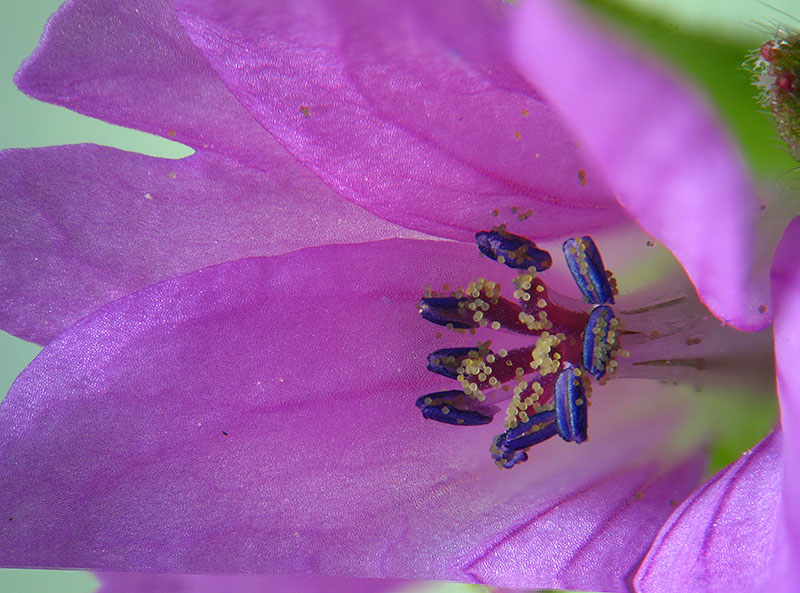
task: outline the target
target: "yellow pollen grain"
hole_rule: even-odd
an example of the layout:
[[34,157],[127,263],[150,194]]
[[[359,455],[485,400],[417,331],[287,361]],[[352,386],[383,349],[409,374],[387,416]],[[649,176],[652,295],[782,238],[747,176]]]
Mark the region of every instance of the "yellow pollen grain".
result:
[[497,321],[495,321],[491,323],[491,328],[495,330],[499,330],[501,326],[501,324]]

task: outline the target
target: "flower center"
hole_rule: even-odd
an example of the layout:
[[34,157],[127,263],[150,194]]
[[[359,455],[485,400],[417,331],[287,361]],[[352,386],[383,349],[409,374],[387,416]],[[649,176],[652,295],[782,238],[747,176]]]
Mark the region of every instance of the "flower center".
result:
[[512,300],[502,297],[500,284],[481,278],[443,296],[428,290],[419,303],[420,314],[426,320],[461,333],[486,328],[508,332],[529,338],[522,347],[492,350],[492,341],[480,342],[473,348],[443,348],[428,356],[428,370],[458,382],[461,388],[433,393],[418,398],[416,403],[425,418],[455,425],[481,425],[491,422],[500,402],[507,402],[504,432],[495,438],[490,449],[492,457],[500,468],[510,468],[528,458],[527,449],[556,435],[569,442],[582,443],[588,438],[588,404],[592,381],[605,382],[618,368],[617,358],[629,355],[621,347],[619,322],[611,306],[615,303],[616,283],[605,267],[594,241],[589,237],[567,239],[562,246],[567,265],[584,298],[584,303],[573,301],[550,290],[537,275],[552,266],[551,256],[526,238],[508,233],[503,226],[476,234],[476,242],[482,254],[517,271]]

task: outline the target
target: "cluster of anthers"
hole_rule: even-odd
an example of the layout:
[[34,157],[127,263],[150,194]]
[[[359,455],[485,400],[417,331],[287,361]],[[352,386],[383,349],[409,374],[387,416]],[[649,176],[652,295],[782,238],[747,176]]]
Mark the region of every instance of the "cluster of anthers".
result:
[[497,409],[496,403],[508,400],[504,432],[495,437],[490,451],[499,468],[509,468],[528,459],[527,449],[557,434],[566,441],[580,443],[587,439],[588,422],[587,411],[592,379],[603,382],[616,370],[618,357],[628,355],[619,345],[619,322],[610,306],[615,302],[616,282],[605,268],[594,241],[589,237],[567,239],[562,246],[567,265],[590,310],[579,302],[573,302],[550,291],[537,275],[552,265],[551,255],[527,239],[510,233],[501,225],[490,231],[476,233],[476,242],[482,254],[517,271],[514,281],[513,301],[502,297],[500,284],[480,278],[457,290],[434,293],[428,288],[419,303],[419,312],[424,319],[455,331],[476,333],[479,328],[501,330],[532,338],[525,346],[494,351],[490,340],[469,348],[444,348],[431,353],[428,358],[428,370],[459,382],[460,389],[437,392],[420,397],[416,403],[425,418],[456,425],[481,425],[491,422]]

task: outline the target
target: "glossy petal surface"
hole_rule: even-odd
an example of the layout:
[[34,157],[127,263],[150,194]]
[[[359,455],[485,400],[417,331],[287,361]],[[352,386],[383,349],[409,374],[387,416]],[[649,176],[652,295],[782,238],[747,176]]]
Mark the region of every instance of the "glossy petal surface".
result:
[[769,578],[775,552],[783,478],[782,441],[780,433],[773,433],[738,461],[719,473],[683,503],[664,525],[637,575],[636,586],[640,593],[666,593],[692,591],[704,591],[716,593],[760,591]]
[[[109,570],[206,571],[357,575],[466,580],[513,586],[547,586],[616,590],[639,561],[671,506],[690,491],[702,470],[702,460],[664,461],[663,444],[679,414],[653,392],[642,403],[640,382],[596,392],[611,405],[592,408],[592,440],[578,447],[545,443],[522,471],[498,473],[487,452],[496,426],[458,428],[423,420],[413,403],[420,394],[443,388],[447,380],[425,370],[426,354],[444,343],[416,313],[415,304],[425,283],[441,281],[455,285],[498,269],[470,247],[454,244],[395,240],[372,244],[313,248],[281,256],[230,262],[161,283],[118,300],[78,323],[46,348],[18,380],[0,411],[0,487],[3,508],[10,518],[0,532],[0,562],[6,565],[82,566]],[[470,337],[448,336],[446,345],[467,345]]]
[[182,160],[159,159],[92,145],[79,145],[26,150],[11,150],[0,153],[0,207],[4,214],[0,223],[0,270],[4,281],[0,289],[0,321],[2,329],[29,340],[45,344],[77,320],[106,303],[155,282],[213,264],[249,256],[278,254],[313,245],[364,241],[415,234],[383,220],[327,191],[319,192],[320,182],[274,161],[268,170],[251,168],[221,154],[204,150]]
[[603,227],[626,220],[608,189],[589,168],[556,115],[514,69],[506,56],[507,20],[513,8],[503,2],[475,0],[372,2],[368,0],[307,1],[300,3],[253,0],[179,3],[181,20],[190,38],[249,112],[293,154],[342,195],[388,219],[431,234],[465,240],[498,222],[490,213],[497,207],[509,219],[512,205],[533,215],[515,227],[515,231],[534,239],[563,236],[578,229]]
[[702,99],[662,67],[644,58],[641,51],[626,47],[585,20],[565,3],[548,0],[530,0],[523,5],[517,27],[515,46],[517,60],[529,79],[559,110],[628,211],[641,227],[663,242],[683,264],[703,300],[718,317],[742,329],[759,329],[770,323],[770,309],[760,310],[761,305],[770,305],[766,272],[751,278],[756,245],[753,228],[759,211],[757,196],[739,154]]
[[113,573],[98,573],[97,577],[101,583],[101,587],[96,593],[292,593],[387,593],[391,591],[400,591],[409,585],[409,581],[389,579],[359,579],[321,576],[311,577],[282,577],[255,575],[203,575],[169,574]]

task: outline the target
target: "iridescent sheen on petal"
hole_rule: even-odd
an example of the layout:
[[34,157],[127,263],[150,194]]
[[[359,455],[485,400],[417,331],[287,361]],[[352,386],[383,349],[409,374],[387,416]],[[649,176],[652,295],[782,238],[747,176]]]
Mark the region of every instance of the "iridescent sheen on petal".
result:
[[507,55],[508,24],[517,9],[501,1],[483,2],[458,0],[383,2],[368,0],[304,0],[301,4],[279,0],[178,1],[180,19],[190,39],[241,103],[283,146],[343,196],[393,222],[434,235],[467,241],[496,222],[492,211],[532,213],[517,223],[521,234],[536,239],[562,237],[577,230],[611,227],[628,221],[601,176],[592,169],[552,109],[519,74]]
[[[663,444],[679,421],[667,399],[654,394],[632,425],[608,406],[593,415],[592,440],[577,447],[538,445],[535,471],[508,471],[502,481],[485,450],[497,428],[479,425],[462,429],[424,420],[410,402],[447,380],[424,370],[427,354],[441,344],[435,327],[412,313],[421,286],[434,278],[452,283],[491,264],[472,247],[447,243],[393,240],[379,243],[312,248],[285,255],[228,262],[158,284],[117,300],[80,322],[47,347],[21,376],[0,410],[0,487],[8,520],[0,531],[0,563],[19,566],[99,566],[117,570],[352,574],[438,578],[520,587],[619,588],[644,553],[657,528],[671,510],[669,499],[682,499],[695,485],[703,466],[701,458],[662,463]],[[613,397],[619,405],[637,405],[639,386],[631,385],[636,394],[615,390]],[[454,346],[466,346],[471,338],[464,335]]]

